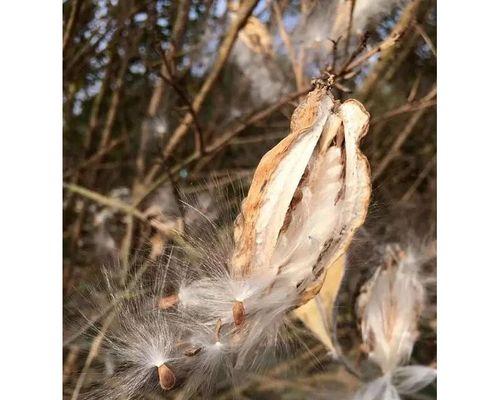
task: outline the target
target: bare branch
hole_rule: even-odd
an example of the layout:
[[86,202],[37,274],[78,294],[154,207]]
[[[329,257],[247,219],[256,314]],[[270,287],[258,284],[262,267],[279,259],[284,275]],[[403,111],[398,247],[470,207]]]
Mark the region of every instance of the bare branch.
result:
[[[210,72],[192,103],[194,112],[198,113],[220,74],[229,56],[238,34],[240,30],[245,24],[250,15],[257,4],[258,0],[246,0],[241,3],[237,14],[219,49],[218,55]],[[189,111],[182,120],[177,128],[173,133],[169,141],[164,149],[164,155],[167,159],[177,146],[181,140],[186,134],[193,121],[193,116]],[[147,175],[146,182],[151,182],[158,171],[158,166],[153,166]]]
[[69,42],[69,41],[73,34],[75,26],[76,21],[82,5],[82,0],[74,0],[72,6],[70,16],[65,29],[63,39],[63,54]]
[[402,131],[401,131],[391,147],[383,158],[377,165],[372,175],[373,181],[377,180],[382,174],[386,170],[387,166],[391,163],[398,154],[401,147],[412,132],[418,122],[426,110],[426,108],[422,108],[415,112],[410,119]]

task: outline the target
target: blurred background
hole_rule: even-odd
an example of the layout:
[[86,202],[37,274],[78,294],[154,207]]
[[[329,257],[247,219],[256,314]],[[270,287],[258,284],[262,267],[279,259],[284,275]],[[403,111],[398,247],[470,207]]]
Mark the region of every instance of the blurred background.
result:
[[[116,264],[121,271],[133,271],[140,259],[159,261],[166,246],[178,240],[175,233],[200,224],[200,214],[185,206],[184,201],[194,204],[205,217],[226,227],[234,216],[261,157],[288,133],[291,114],[301,97],[311,89],[311,79],[335,77],[334,96],[339,99],[358,98],[371,114],[370,129],[361,146],[372,167],[373,196],[367,220],[354,239],[347,260],[347,273],[336,303],[335,335],[345,354],[355,361],[361,344],[353,305],[362,285],[380,263],[389,242],[416,248],[424,255],[423,278],[429,295],[412,358],[416,364],[433,365],[436,353],[435,282],[436,155],[436,2],[432,0],[244,0],[240,1],[206,0],[68,0],[64,2],[63,40],[64,280],[64,398],[75,399],[107,377],[116,368],[94,336],[92,326],[104,327],[107,312],[95,312],[83,295],[99,281],[101,265]],[[221,383],[215,398],[303,399],[344,398],[359,385],[342,367],[330,360],[323,346],[296,321],[298,344],[288,358],[275,363],[265,376],[249,377],[246,385],[236,388]],[[407,399],[435,399],[435,386]],[[94,290],[92,302],[101,302],[100,293]],[[81,323],[81,311],[90,319]]]

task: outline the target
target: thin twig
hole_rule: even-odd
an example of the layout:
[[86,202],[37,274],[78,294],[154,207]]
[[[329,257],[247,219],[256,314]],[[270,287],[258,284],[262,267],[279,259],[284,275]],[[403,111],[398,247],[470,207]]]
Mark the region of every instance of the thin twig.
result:
[[373,125],[379,124],[381,122],[402,114],[413,112],[419,110],[424,109],[435,106],[438,102],[434,99],[430,99],[432,100],[419,101],[411,103],[408,103],[402,106],[388,112],[380,116],[373,119],[372,124]]
[[380,116],[373,118],[372,125],[374,125],[383,121],[391,118],[398,115],[423,109],[434,106],[437,102],[435,97],[437,93],[437,90],[434,84],[429,93],[420,99],[416,101],[405,104],[392,110],[385,113]]
[[184,92],[174,81],[163,74],[160,74],[160,77],[171,86],[176,92],[188,108],[188,112],[191,114],[193,121],[195,136],[195,149],[197,153],[204,154],[204,146],[202,129],[197,117],[197,114],[194,108],[192,103]]
[[75,26],[76,21],[82,5],[82,0],[74,0],[69,19],[66,25],[66,27],[63,38],[63,54],[69,42],[71,37],[72,37]]
[[109,141],[120,103],[122,98],[122,90],[124,86],[124,82],[125,74],[128,68],[129,60],[129,52],[124,58],[119,71],[117,77],[115,81],[115,86],[111,97],[110,104],[102,132],[101,133],[101,138],[98,151],[106,147],[109,143]]
[[346,30],[346,35],[344,52],[344,56],[347,56],[349,49],[350,39],[351,35],[353,18],[355,6],[356,4],[356,0],[348,0],[350,6],[349,9],[349,15],[348,24]]
[[122,201],[108,197],[98,193],[75,184],[64,183],[63,187],[84,197],[100,204],[123,212],[134,216],[143,222],[147,222],[148,220],[146,216],[140,211],[134,207]]
[[430,38],[421,25],[417,23],[416,25],[415,23],[415,28],[417,31],[421,36],[430,49],[434,56],[437,57],[437,51],[435,46]]
[[404,128],[398,136],[391,147],[381,161],[377,165],[372,176],[373,181],[377,180],[382,174],[388,166],[398,154],[399,150],[403,144],[409,136],[420,119],[426,110],[426,108],[422,108],[424,109],[420,109],[414,113]]
[[[246,128],[266,118],[286,104],[307,93],[311,88],[295,92],[291,94],[284,96],[273,105],[264,109],[249,114],[242,122],[238,122],[235,126],[230,127],[219,136],[206,146],[205,152],[205,156],[212,154],[221,150],[229,142]],[[151,193],[163,184],[168,178],[167,174],[163,173],[156,180],[146,187],[139,197],[135,199],[133,204],[135,208]],[[202,157],[199,153],[194,152],[182,161],[172,167],[170,171],[172,175],[176,174],[183,168]]]
[[105,337],[105,335],[118,311],[119,310],[115,310],[112,314],[110,314],[101,327],[99,335],[94,339],[91,345],[89,353],[87,357],[83,368],[79,376],[71,397],[71,400],[77,400],[80,392],[84,384],[89,370],[93,361],[97,356],[99,352],[100,348]]
[[[346,75],[348,71],[349,72],[354,68],[350,68],[350,66],[353,62],[356,57],[359,56],[360,53],[365,50],[369,36],[369,34],[365,32],[361,38],[356,49],[351,53],[349,57],[344,64],[340,69],[338,75]],[[382,45],[381,43],[380,46]]]
[[336,65],[338,56],[337,55],[338,49],[338,45],[342,37],[342,35],[335,40],[333,39],[329,39],[332,43],[332,62],[331,67],[330,69],[332,73],[336,74]]
[[420,86],[421,79],[422,75],[421,71],[420,73],[418,73],[417,77],[414,82],[411,89],[407,99],[408,102],[410,103],[414,101],[418,91],[418,89]]
[[394,46],[401,37],[401,33],[393,33],[387,38],[381,42],[373,48],[352,61],[348,64],[346,66],[341,72],[342,74],[346,74],[349,72],[365,63],[367,60],[376,54],[384,51]]
[[402,203],[409,201],[415,192],[423,181],[427,176],[434,166],[436,161],[436,155],[434,155],[427,163],[424,168],[420,173],[417,178],[406,192],[402,197],[399,202]]
[[[240,30],[245,24],[250,15],[257,4],[258,0],[246,0],[241,3],[236,16],[232,24],[224,38],[220,46],[218,54],[211,70],[197,94],[192,103],[193,109],[195,113],[199,112],[207,97],[211,91],[221,72],[229,56]],[[164,157],[167,159],[178,145],[187,132],[194,120],[191,112],[187,112],[177,128],[173,133],[164,149]],[[154,165],[147,175],[145,181],[151,184],[158,171],[158,165]]]
[[282,13],[279,6],[278,2],[273,2],[273,8],[277,23],[280,36],[287,50],[293,69],[295,77],[297,89],[301,90],[303,84],[302,69],[297,57],[289,35],[285,28],[285,26],[282,17]]
[[377,62],[372,68],[369,74],[365,79],[362,86],[358,92],[358,97],[363,101],[371,91],[378,84],[381,75],[387,68],[391,64],[396,47],[396,45],[410,28],[414,21],[415,17],[422,0],[413,0],[407,4],[398,21],[387,38],[374,48],[352,62],[346,69],[347,72],[363,64],[367,59],[380,52],[380,56]]
[[110,142],[105,148],[101,149],[89,158],[85,160],[74,168],[75,169],[67,171],[63,174],[66,176],[69,176],[81,170],[86,169],[94,164],[98,163],[105,155],[109,153],[125,141],[125,137],[122,137],[111,140]]
[[117,210],[134,217],[142,222],[147,224],[166,235],[171,236],[174,238],[180,235],[175,229],[168,229],[166,230],[161,221],[159,221],[154,218],[150,218],[144,213],[139,210],[135,207],[117,199],[110,198],[101,194],[74,184],[64,183],[63,187],[84,197],[100,204]]

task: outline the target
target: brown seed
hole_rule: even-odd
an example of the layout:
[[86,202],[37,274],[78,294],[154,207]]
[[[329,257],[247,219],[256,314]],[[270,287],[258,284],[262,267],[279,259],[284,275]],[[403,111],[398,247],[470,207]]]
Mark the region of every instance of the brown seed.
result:
[[184,351],[184,355],[191,357],[196,355],[203,349],[200,347],[192,347]]
[[160,298],[158,302],[158,307],[163,310],[168,309],[174,306],[178,303],[178,296],[174,294],[175,295],[172,295]]
[[160,385],[163,390],[169,390],[173,388],[175,384],[176,380],[176,378],[174,374],[170,368],[164,364],[162,364],[158,369],[158,373],[159,381]]
[[220,333],[222,326],[222,320],[219,318],[216,323],[215,330],[215,340],[218,341],[220,340]]
[[235,301],[233,304],[232,310],[234,322],[236,326],[239,326],[243,324],[245,320],[245,309],[242,301]]

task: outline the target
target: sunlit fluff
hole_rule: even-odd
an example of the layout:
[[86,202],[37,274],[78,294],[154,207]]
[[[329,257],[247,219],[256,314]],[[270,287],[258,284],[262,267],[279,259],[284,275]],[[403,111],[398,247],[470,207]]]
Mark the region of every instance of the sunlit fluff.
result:
[[383,376],[371,382],[360,390],[356,395],[355,400],[395,400],[400,398],[398,393],[403,394],[414,393],[427,385],[435,379],[436,371],[432,368],[421,366],[401,366],[409,360],[415,342],[418,337],[418,322],[424,305],[425,291],[419,275],[421,260],[412,248],[402,249],[396,245],[391,245],[386,248],[384,261],[363,288],[357,302],[357,312],[361,322],[361,327],[364,349],[372,360],[382,369]]

